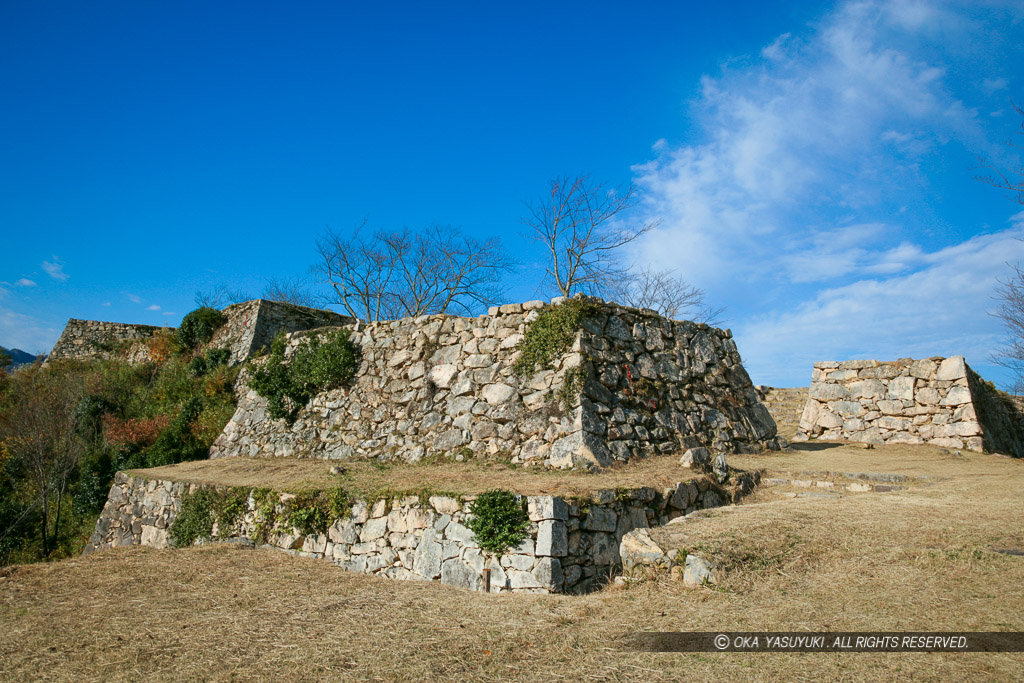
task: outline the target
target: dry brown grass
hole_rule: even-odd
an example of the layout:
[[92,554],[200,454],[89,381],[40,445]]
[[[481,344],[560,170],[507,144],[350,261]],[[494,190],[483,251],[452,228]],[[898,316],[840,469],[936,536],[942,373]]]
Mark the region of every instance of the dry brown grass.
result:
[[618,645],[623,634],[638,630],[1024,630],[1024,558],[997,554],[993,549],[1024,548],[1024,462],[977,454],[954,460],[934,449],[856,451],[844,448],[771,456],[786,469],[894,472],[901,466],[943,476],[931,486],[893,493],[863,493],[835,499],[803,498],[712,511],[708,517],[658,530],[716,557],[729,571],[719,589],[688,589],[667,580],[584,596],[481,595],[435,584],[407,583],[348,573],[326,563],[269,551],[213,546],[182,550],[120,549],[53,564],[17,567],[0,573],[0,679],[317,679],[420,680],[424,679],[559,680],[861,680],[902,678],[932,680],[1014,680],[1024,668],[1024,654],[662,654],[623,652]]
[[[333,461],[287,458],[245,458],[235,457],[181,463],[176,465],[134,471],[148,477],[229,486],[267,487],[285,491],[306,488],[324,488],[341,484],[353,494],[365,494],[387,489],[398,491],[434,490],[462,494],[475,494],[494,488],[502,488],[529,495],[584,496],[596,490],[643,486],[664,487],[695,477],[694,472],[679,465],[679,455],[646,458],[597,472],[548,470],[537,468],[516,467],[504,462],[487,460],[459,462],[444,460],[424,464],[388,463],[360,461]],[[329,473],[332,466],[344,468],[342,476]]]

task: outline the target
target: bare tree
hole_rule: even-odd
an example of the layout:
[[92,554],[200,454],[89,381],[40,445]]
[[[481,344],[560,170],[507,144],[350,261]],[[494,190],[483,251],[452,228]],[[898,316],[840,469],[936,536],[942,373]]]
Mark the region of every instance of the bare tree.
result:
[[636,205],[636,190],[630,185],[623,191],[606,189],[602,184],[591,183],[585,175],[572,178],[557,178],[551,181],[549,191],[535,202],[526,204],[531,215],[524,221],[533,231],[532,237],[543,245],[548,254],[547,279],[565,297],[576,293],[599,294],[614,287],[617,282],[628,275],[628,268],[623,264],[619,249],[659,225],[657,221],[642,223],[626,222],[626,213]]
[[207,307],[216,309],[220,309],[232,304],[240,303],[249,300],[251,297],[245,292],[241,290],[229,289],[225,284],[221,284],[209,290],[197,290],[194,297],[195,304],[200,307]]
[[[1020,204],[1024,205],[1024,159],[1019,160],[1015,169],[1005,171],[982,157],[978,157],[981,167],[989,171],[990,175],[978,176],[976,179],[1001,189],[1008,190],[1012,193],[1012,197]],[[1011,102],[1011,106],[1022,118],[1020,125],[1021,130],[1016,134],[1024,137],[1024,109]],[[1016,143],[1012,140],[1008,140],[1004,144],[1016,150],[1024,149],[1021,144]]]
[[1024,270],[1018,265],[1012,267],[1013,273],[1009,278],[1000,281],[995,293],[1000,304],[994,315],[1002,320],[1007,332],[1007,343],[992,356],[993,361],[1013,371],[1015,375],[1014,394],[1024,393]]
[[464,235],[450,226],[433,225],[421,232],[403,231],[366,233],[364,224],[347,236],[329,230],[317,245],[321,260],[315,268],[335,292],[334,302],[342,305],[350,315],[370,321],[453,311],[467,314],[496,300],[500,293],[498,285],[511,264],[497,239],[482,241]]
[[300,278],[273,278],[268,280],[261,293],[260,298],[267,300],[309,307],[315,307],[318,303],[319,299],[309,288],[307,283]]
[[685,316],[693,321],[715,324],[723,309],[710,309],[705,304],[705,291],[691,285],[673,271],[659,271],[647,267],[643,269],[631,271],[623,277],[609,290],[620,303],[637,308],[645,308],[653,310],[666,317],[673,319],[681,319]]

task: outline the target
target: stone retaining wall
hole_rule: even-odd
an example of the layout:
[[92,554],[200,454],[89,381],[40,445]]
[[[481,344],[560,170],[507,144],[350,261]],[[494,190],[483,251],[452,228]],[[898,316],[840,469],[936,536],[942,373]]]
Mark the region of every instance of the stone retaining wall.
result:
[[795,440],[820,439],[895,444],[928,444],[979,451],[996,450],[1021,456],[1020,417],[1014,413],[1012,402],[998,400],[998,392],[981,380],[966,364],[962,356],[918,360],[903,359],[891,363],[867,360],[815,363],[808,398]]
[[255,354],[268,348],[272,339],[280,332],[294,332],[329,326],[349,325],[358,322],[353,318],[328,311],[274,301],[258,299],[231,305],[222,310],[228,321],[215,334],[208,347],[213,348],[228,348],[231,352],[229,363],[234,365],[245,361]]
[[[486,558],[465,523],[472,497],[433,496],[423,502],[416,496],[372,503],[355,501],[347,518],[334,520],[326,534],[304,535],[297,530],[274,527],[266,545],[309,557],[327,559],[348,570],[407,580],[435,580],[473,590],[482,590],[482,569],[492,568],[491,591],[586,593],[619,570],[619,546],[624,534],[636,528],[651,526],[697,510],[730,504],[755,487],[759,475],[733,472],[729,487],[720,486],[708,476],[698,476],[661,491],[649,487],[599,491],[586,503],[549,496],[529,496],[530,537],[500,558]],[[168,532],[181,508],[183,496],[199,485],[154,479],[119,472],[84,554],[115,546],[144,545],[159,548],[168,547]],[[216,540],[256,538],[257,505],[250,494],[246,511],[238,529],[214,531]]]
[[[549,367],[520,380],[512,371],[527,326],[550,305],[539,301],[505,305],[475,319],[440,315],[352,326],[352,340],[362,348],[362,362],[352,387],[323,393],[313,399],[292,424],[268,418],[265,400],[252,391],[242,392],[238,409],[211,450],[211,457],[243,455],[342,458],[358,456],[415,461],[431,454],[459,458],[498,453],[514,462],[535,463],[557,468],[603,466],[639,455],[676,452],[701,445],[720,452],[755,452],[778,445],[774,420],[758,399],[729,332],[686,321],[671,321],[650,312],[593,301],[598,311],[585,319],[572,347]],[[565,404],[558,398],[567,380],[583,386]],[[290,353],[304,333],[290,335]]]
[[47,361],[67,359],[109,358],[121,343],[149,339],[162,329],[173,333],[175,328],[161,328],[156,326],[73,319],[69,319],[66,327],[47,358]]

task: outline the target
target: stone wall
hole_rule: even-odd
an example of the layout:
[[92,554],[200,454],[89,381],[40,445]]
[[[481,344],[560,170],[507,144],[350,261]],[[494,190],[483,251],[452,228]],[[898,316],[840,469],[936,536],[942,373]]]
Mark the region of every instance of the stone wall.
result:
[[855,361],[815,363],[808,398],[795,440],[811,438],[894,444],[928,444],[979,451],[1015,448],[1011,453],[1020,455],[1020,420],[1009,417],[1012,403],[999,401],[987,394],[991,389],[967,366],[962,356],[918,360],[903,359],[893,362]]
[[[257,299],[229,306],[222,311],[228,320],[214,335],[207,348],[227,348],[231,350],[230,364],[238,364],[269,347],[270,342],[279,332],[293,332],[328,326],[351,325],[358,322],[353,318],[329,311],[272,301]],[[124,342],[147,340],[162,329],[172,333],[175,329],[143,325],[70,319],[63,333],[55,345],[48,359],[55,359],[111,357],[114,350]],[[134,364],[150,360],[148,349],[144,343],[136,343],[122,350],[126,359]]]
[[[690,322],[668,320],[649,312],[594,301],[597,311],[585,319],[572,347],[549,367],[520,380],[511,370],[528,325],[550,305],[540,301],[494,307],[487,314],[473,319],[442,315],[350,326],[353,341],[362,348],[362,362],[352,387],[326,392],[315,397],[292,424],[268,418],[265,400],[252,391],[242,393],[237,411],[211,450],[211,457],[243,455],[342,458],[357,456],[415,461],[432,454],[459,458],[498,453],[514,462],[535,463],[557,468],[604,466],[636,456],[676,452],[701,445],[723,452],[755,452],[777,446],[775,422],[758,399],[729,332]],[[569,391],[568,405],[558,398],[567,381],[582,384],[582,391]],[[294,350],[304,332],[289,337],[289,351]]]
[[[486,558],[465,523],[473,497],[432,496],[426,502],[414,497],[370,503],[356,500],[347,518],[334,520],[326,534],[304,535],[296,529],[273,528],[266,546],[331,561],[348,570],[407,580],[432,580],[474,590],[482,590],[482,569],[491,567],[491,592],[587,592],[619,570],[619,546],[623,536],[634,529],[660,524],[689,512],[733,503],[756,486],[757,475],[734,471],[729,487],[720,486],[708,476],[698,476],[660,491],[648,487],[599,491],[586,502],[547,496],[529,496],[530,537],[500,558]],[[197,484],[151,479],[119,472],[84,554],[112,547],[140,544],[160,548],[168,547],[168,531],[180,510],[185,493],[196,490]],[[258,507],[250,494],[245,513],[237,529],[213,531],[217,540],[257,538]]]
[[272,339],[280,332],[294,332],[329,326],[351,325],[357,321],[353,318],[328,311],[279,302],[257,299],[229,306],[222,311],[227,318],[226,324],[216,331],[208,347],[213,348],[227,348],[231,350],[230,364],[242,363],[256,353],[268,348]]
[[162,329],[173,333],[175,328],[162,328],[154,326],[73,319],[69,319],[65,329],[48,356],[47,361],[66,359],[109,358],[121,343],[148,339]]

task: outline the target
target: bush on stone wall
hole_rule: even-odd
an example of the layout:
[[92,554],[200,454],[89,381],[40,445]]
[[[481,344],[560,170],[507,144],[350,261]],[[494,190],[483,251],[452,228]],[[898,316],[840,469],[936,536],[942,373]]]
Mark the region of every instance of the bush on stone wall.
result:
[[511,548],[519,545],[529,535],[529,519],[525,507],[525,499],[518,499],[513,492],[500,489],[494,489],[481,494],[470,505],[471,516],[465,524],[474,532],[478,545],[484,550],[499,555]]
[[176,340],[181,347],[188,350],[194,349],[200,345],[209,342],[216,331],[227,322],[227,318],[218,310],[207,307],[201,307],[187,314],[183,319],[176,333]]
[[268,401],[268,412],[272,418],[293,420],[299,411],[311,398],[319,393],[346,385],[354,377],[360,362],[360,352],[357,346],[351,341],[347,330],[340,330],[324,336],[312,335],[302,339],[289,361],[285,360],[286,339],[282,333],[271,342],[271,352],[266,361],[253,372],[249,386]]
[[513,366],[513,370],[517,376],[524,378],[529,376],[537,370],[550,367],[554,360],[569,350],[586,317],[596,311],[595,305],[578,299],[572,299],[559,305],[548,307],[530,324],[518,347],[520,354]]

